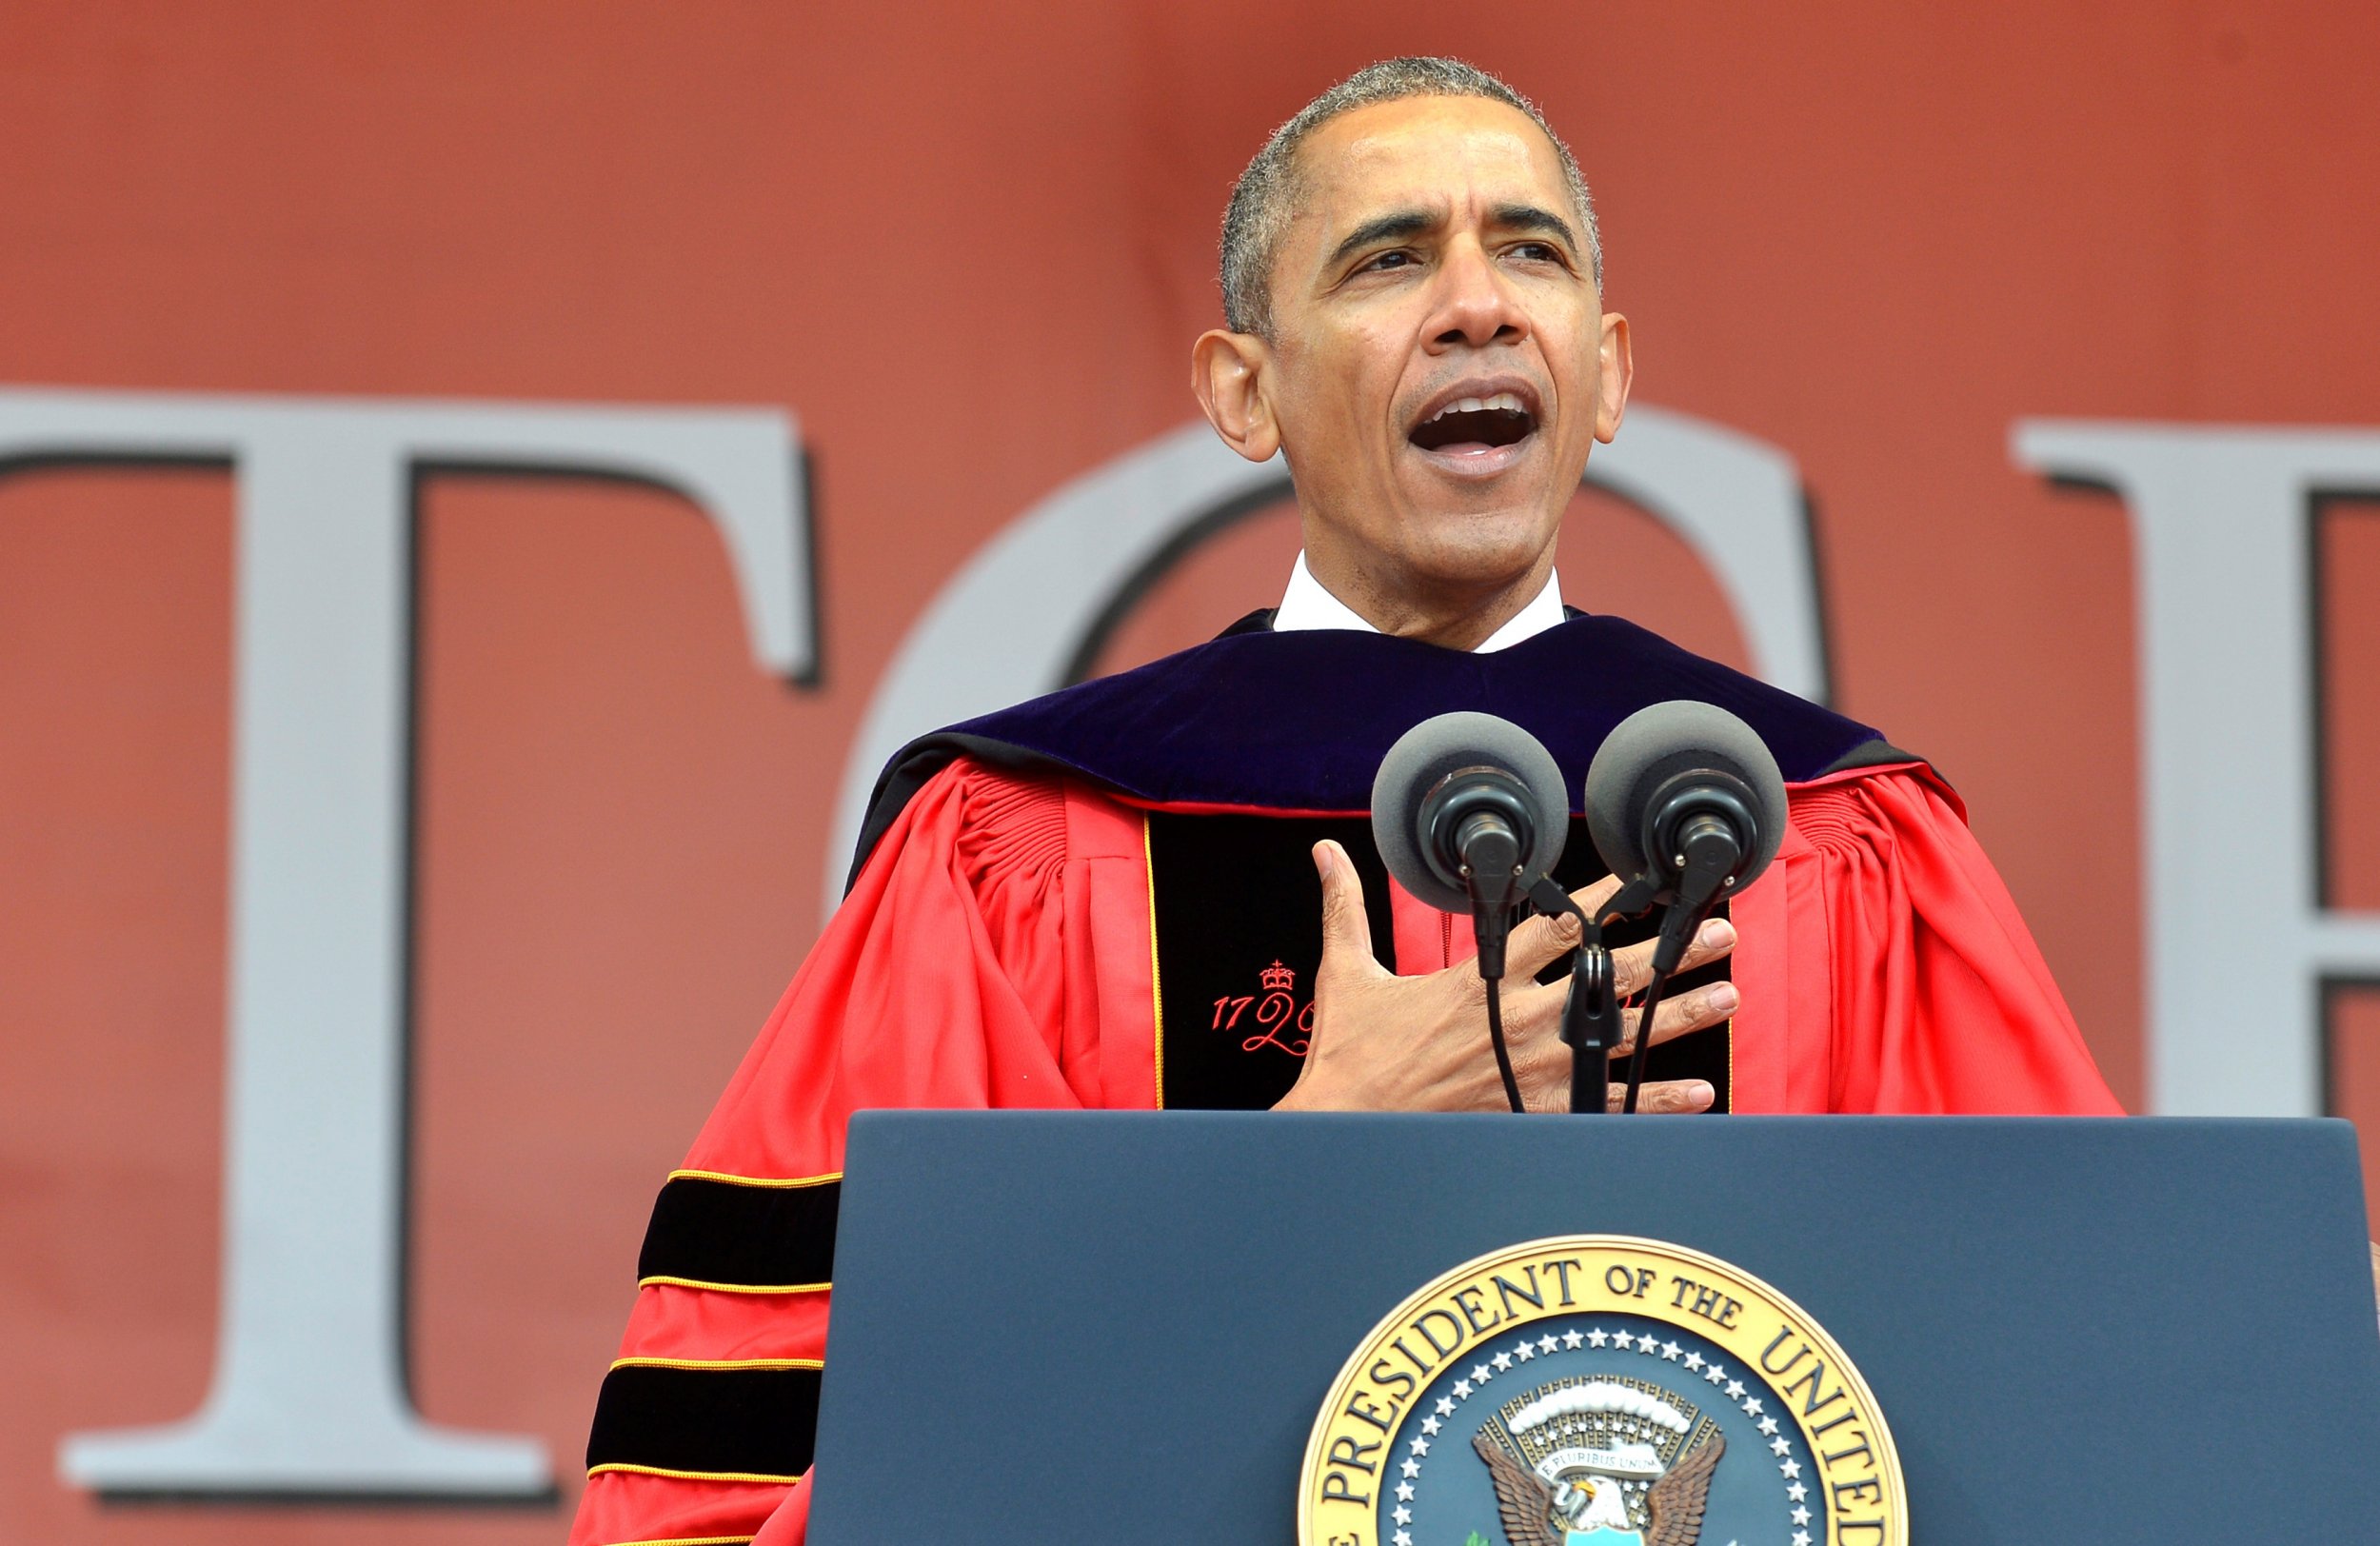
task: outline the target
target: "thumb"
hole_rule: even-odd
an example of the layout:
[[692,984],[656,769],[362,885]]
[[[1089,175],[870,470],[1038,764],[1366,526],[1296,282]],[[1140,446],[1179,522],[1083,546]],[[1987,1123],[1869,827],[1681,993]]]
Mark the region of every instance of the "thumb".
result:
[[1337,841],[1325,840],[1316,844],[1313,854],[1322,888],[1321,917],[1323,951],[1321,970],[1324,974],[1359,970],[1379,971],[1373,952],[1366,906],[1359,878],[1349,856]]

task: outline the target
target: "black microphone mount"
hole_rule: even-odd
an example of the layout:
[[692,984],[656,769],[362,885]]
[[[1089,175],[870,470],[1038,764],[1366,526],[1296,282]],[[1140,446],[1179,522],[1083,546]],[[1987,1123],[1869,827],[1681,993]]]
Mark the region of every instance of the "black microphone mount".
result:
[[1512,770],[1493,765],[1475,765],[1453,769],[1423,797],[1418,820],[1424,849],[1457,876],[1470,902],[1477,945],[1477,969],[1483,981],[1493,1053],[1510,1108],[1517,1114],[1525,1109],[1509,1053],[1501,1014],[1500,981],[1505,974],[1507,942],[1514,913],[1526,882],[1525,858],[1536,845],[1536,821],[1527,786]]
[[1446,775],[1423,799],[1418,820],[1427,851],[1450,861],[1471,901],[1478,939],[1478,969],[1483,980],[1499,981],[1505,972],[1505,947],[1513,912],[1523,892],[1525,859],[1535,844],[1536,819],[1527,786],[1508,769],[1484,765],[1459,768]]
[[1581,908],[1551,879],[1539,879],[1527,894],[1542,914],[1566,914],[1577,921],[1582,940],[1575,951],[1560,1025],[1560,1037],[1572,1049],[1570,1111],[1582,1114],[1603,1114],[1609,1105],[1609,1058],[1624,1043],[1623,1021],[1612,955],[1602,937],[1602,925],[1612,918],[1638,914],[1650,904],[1649,891],[1641,882],[1615,894],[1592,914]]
[[1654,902],[1669,904],[1652,964],[1656,979],[1676,972],[1702,922],[1735,885],[1755,854],[1758,823],[1753,793],[1742,780],[1724,770],[1704,768],[1675,775],[1663,783],[1649,803],[1645,826]]

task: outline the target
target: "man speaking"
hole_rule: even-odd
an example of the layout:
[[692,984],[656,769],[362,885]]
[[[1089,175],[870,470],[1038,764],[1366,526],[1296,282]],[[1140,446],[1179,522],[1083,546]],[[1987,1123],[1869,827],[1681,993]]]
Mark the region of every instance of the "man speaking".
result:
[[[1528,101],[1457,61],[1405,58],[1371,67],[1318,97],[1271,138],[1237,183],[1222,228],[1225,326],[1193,347],[1193,390],[1219,435],[1251,460],[1282,454],[1294,479],[1305,547],[1279,604],[1198,649],[922,738],[884,770],[847,894],[654,1209],[623,1356],[603,1385],[574,1543],[798,1541],[803,1536],[845,1123],[865,1106],[1500,1110],[1470,921],[1423,904],[1391,881],[1368,836],[1369,789],[1383,752],[1417,722],[1457,708],[1501,715],[1547,743],[1575,792],[1602,736],[1638,707],[1680,697],[1722,705],[1757,730],[1788,780],[1790,823],[1772,869],[1704,927],[1655,1019],[1645,1108],[1659,1111],[2112,1114],[2117,1111],[2013,903],[1935,774],[1872,730],[1686,653],[1619,620],[1567,612],[1552,570],[1557,530],[1592,448],[1619,430],[1632,373],[1627,320],[1602,308],[1600,238],[1577,163]],[[1533,1109],[1564,1105],[1571,1054],[1557,1035],[1563,987],[1530,981],[1577,942],[1561,920],[1537,917],[1511,937],[1503,1013],[1520,1089]],[[1590,905],[1616,886],[1578,831],[1557,878]],[[1617,951],[1619,987],[1643,984],[1651,944]]]

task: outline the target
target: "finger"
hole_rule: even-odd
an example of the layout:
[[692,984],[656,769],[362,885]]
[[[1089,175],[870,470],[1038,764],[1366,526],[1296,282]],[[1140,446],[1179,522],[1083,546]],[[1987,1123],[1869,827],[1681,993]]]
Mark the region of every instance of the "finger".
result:
[[[1689,970],[1730,955],[1738,941],[1738,934],[1728,919],[1715,918],[1704,921],[1681,961],[1679,971]],[[1652,960],[1657,941],[1648,941],[1613,951],[1615,989],[1624,998],[1641,991],[1650,982]]]
[[[1508,961],[1515,975],[1533,975],[1578,944],[1580,929],[1577,921],[1566,914],[1537,915],[1515,928],[1508,943]],[[1732,924],[1723,919],[1707,920],[1680,965],[1680,971],[1703,964],[1730,953],[1737,939]],[[1639,991],[1649,978],[1654,941],[1614,951],[1616,988],[1624,996]],[[1621,887],[1617,876],[1608,876],[1570,894],[1573,902],[1592,919]]]
[[[1718,982],[1664,1000],[1656,1012],[1652,1040],[1655,1046],[1682,1035],[1722,1022],[1740,1007],[1740,993],[1732,982]],[[1624,1016],[1623,1042],[1614,1056],[1633,1051],[1640,1016],[1633,1009]]]
[[[1693,1114],[1708,1111],[1716,1101],[1715,1088],[1708,1081],[1690,1080],[1671,1081],[1648,1081],[1639,1087],[1638,1113],[1661,1115]],[[1616,1082],[1608,1089],[1607,1109],[1616,1112],[1622,1109],[1626,1094],[1624,1084]]]
[[1534,1112],[1568,1111],[1574,1060],[1573,1051],[1558,1036],[1558,1001],[1551,1014],[1530,1016],[1527,1030],[1518,1029],[1514,1016],[1508,1013],[1506,1024],[1511,1053],[1527,1109]]
[[1538,1112],[1567,1111],[1574,1054],[1559,1034],[1561,1010],[1567,992],[1567,984],[1514,986],[1517,980],[1508,977],[1501,991],[1502,1016],[1508,1048],[1527,1110]]
[[1501,1013],[1507,1040],[1517,1061],[1543,1060],[1550,1065],[1558,1060],[1562,1079],[1567,1080],[1569,1048],[1560,1039],[1560,1019],[1568,992],[1567,981],[1542,986],[1508,976],[1500,989]]
[[1609,875],[1571,894],[1574,901],[1591,917],[1595,917],[1599,909],[1619,888],[1621,883],[1617,875]]
[[[1513,929],[1507,943],[1508,976],[1531,977],[1579,944],[1580,927],[1577,919],[1565,914],[1537,914]],[[1618,889],[1620,882],[1613,875],[1570,894],[1573,902],[1589,917]]]
[[1570,988],[1567,977],[1549,984],[1539,984],[1508,973],[1501,985],[1503,1016],[1508,1032],[1517,1037],[1533,1034],[1552,1034],[1558,1031],[1559,1018]]
[[1314,846],[1313,854],[1322,889],[1321,918],[1323,951],[1320,971],[1324,974],[1342,973],[1380,974],[1383,970],[1373,954],[1368,917],[1359,875],[1341,845],[1326,839]]
[[1582,934],[1577,920],[1565,913],[1533,915],[1513,929],[1508,937],[1506,951],[1506,981],[1525,982],[1543,968],[1577,947]]

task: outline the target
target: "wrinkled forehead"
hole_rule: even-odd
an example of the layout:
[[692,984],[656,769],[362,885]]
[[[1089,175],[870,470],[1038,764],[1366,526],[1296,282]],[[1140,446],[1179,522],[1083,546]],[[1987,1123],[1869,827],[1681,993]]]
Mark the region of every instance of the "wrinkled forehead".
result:
[[1328,249],[1342,234],[1388,211],[1416,210],[1456,223],[1503,205],[1529,204],[1570,214],[1570,195],[1558,155],[1548,136],[1525,113],[1489,98],[1421,97],[1377,104],[1344,113],[1317,129],[1297,152],[1298,196],[1286,246],[1310,256]]

